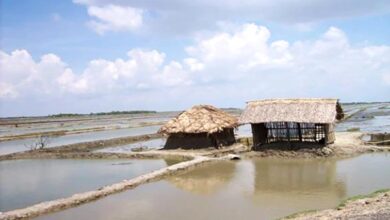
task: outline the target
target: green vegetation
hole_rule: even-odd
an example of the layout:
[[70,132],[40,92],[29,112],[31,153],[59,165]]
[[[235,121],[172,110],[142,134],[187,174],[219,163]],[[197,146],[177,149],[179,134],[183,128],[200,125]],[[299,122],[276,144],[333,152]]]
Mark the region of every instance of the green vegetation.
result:
[[[371,198],[375,197],[379,194],[387,192],[390,192],[390,189],[381,189],[367,195],[358,195],[351,197],[348,198],[342,201],[336,208],[337,210],[341,209],[347,205],[348,203],[361,199],[367,198]],[[284,217],[279,219],[293,219],[298,217],[304,215],[312,213],[319,211],[320,210],[305,210],[307,211],[298,212]]]
[[377,196],[379,194],[387,192],[390,192],[390,189],[381,189],[367,195],[358,195],[348,198],[344,200],[335,208],[340,209],[346,206],[347,203],[355,201],[361,199],[367,198],[371,198]]
[[90,113],[90,115],[110,115],[127,114],[142,114],[157,113],[156,111],[139,110],[136,110],[132,111],[118,111],[104,112],[94,113]]
[[79,114],[65,113],[61,113],[59,114],[50,115],[47,117],[56,117],[54,118],[61,117],[71,117],[80,116],[83,114]]
[[351,127],[353,128],[348,128],[347,131],[350,132],[355,132],[360,131],[360,128],[358,127]]
[[135,110],[133,111],[117,111],[105,112],[101,112],[86,114],[62,113],[57,114],[49,115],[49,117],[57,118],[62,117],[76,117],[89,115],[93,116],[94,115],[111,115],[128,114],[142,114],[157,113],[157,111],[139,110]]
[[385,105],[387,106],[383,106],[378,109],[384,110],[382,109],[390,109],[390,105]]

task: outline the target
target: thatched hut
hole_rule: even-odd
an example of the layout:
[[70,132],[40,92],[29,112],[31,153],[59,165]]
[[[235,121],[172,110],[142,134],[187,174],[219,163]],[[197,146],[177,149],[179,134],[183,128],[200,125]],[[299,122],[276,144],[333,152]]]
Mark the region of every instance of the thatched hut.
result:
[[183,112],[176,117],[167,122],[164,126],[162,126],[158,132],[168,136],[165,146],[166,149],[182,148],[184,149],[201,148],[227,146],[235,142],[234,131],[238,124],[237,118],[219,109],[209,105],[197,105]]
[[251,124],[253,137],[253,145],[255,150],[261,149],[261,146],[275,142],[288,142],[290,146],[294,142],[309,142],[324,145],[333,143],[335,139],[334,130],[334,124],[336,120],[340,120],[344,115],[341,107],[337,99],[267,99],[269,100],[252,101],[248,102],[246,107],[239,119],[239,124]]

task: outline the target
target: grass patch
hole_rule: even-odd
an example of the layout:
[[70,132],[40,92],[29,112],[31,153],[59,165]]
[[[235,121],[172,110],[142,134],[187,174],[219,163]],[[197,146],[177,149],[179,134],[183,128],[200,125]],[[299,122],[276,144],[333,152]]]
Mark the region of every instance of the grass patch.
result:
[[360,128],[358,127],[351,127],[353,128],[348,128],[347,131],[350,132],[355,132],[360,131]]
[[[390,192],[390,188],[386,189],[381,189],[367,195],[358,195],[351,197],[348,198],[342,201],[335,209],[340,209],[344,207],[350,202],[352,202],[361,199],[368,198],[372,198],[382,193]],[[288,219],[292,219],[296,218],[300,216],[311,214],[320,211],[318,210],[305,210],[305,211],[294,213],[290,215],[280,218],[279,219],[279,220]]]
[[360,199],[371,198],[372,198],[378,195],[379,194],[387,192],[390,192],[390,189],[381,189],[367,195],[359,195],[353,196],[342,201],[336,208],[337,209],[339,209],[344,207],[348,204],[347,203],[355,201]]

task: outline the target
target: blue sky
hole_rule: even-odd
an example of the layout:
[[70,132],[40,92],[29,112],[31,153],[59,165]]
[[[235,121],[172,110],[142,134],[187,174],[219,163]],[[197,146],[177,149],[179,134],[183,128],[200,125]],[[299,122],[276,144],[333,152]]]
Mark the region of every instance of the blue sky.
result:
[[186,1],[170,0],[163,3],[150,0],[81,0],[67,1],[27,0],[23,1],[1,0],[0,116],[41,115],[63,112],[77,112],[84,113],[102,111],[140,109],[178,110],[202,103],[213,104],[219,107],[243,107],[246,100],[281,97],[337,97],[344,101],[390,101],[390,5],[389,1],[335,0],[296,1],[288,0],[266,1],[206,1],[202,0]]

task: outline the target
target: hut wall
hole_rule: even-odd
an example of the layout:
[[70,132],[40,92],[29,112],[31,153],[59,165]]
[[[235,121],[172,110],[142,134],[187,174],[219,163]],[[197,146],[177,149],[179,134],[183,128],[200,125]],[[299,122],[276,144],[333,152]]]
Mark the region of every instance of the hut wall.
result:
[[236,142],[234,134],[234,129],[232,128],[226,128],[221,132],[220,132],[212,134],[216,142],[216,146],[227,146],[232,144]]
[[328,144],[333,143],[335,139],[334,132],[334,124],[322,124],[306,123],[284,122],[272,122],[270,123],[251,124],[252,128],[253,138],[253,142],[254,150],[259,150],[261,149],[260,145],[267,144],[278,142],[295,143],[299,143],[306,142],[324,145]]
[[181,133],[171,134],[167,139],[166,143],[164,147],[166,149],[175,149],[179,148],[186,149],[195,149],[212,147],[225,146],[235,143],[235,139],[234,135],[233,128],[229,129],[225,129],[221,132],[211,134],[203,133],[191,133],[189,134],[185,133]]

